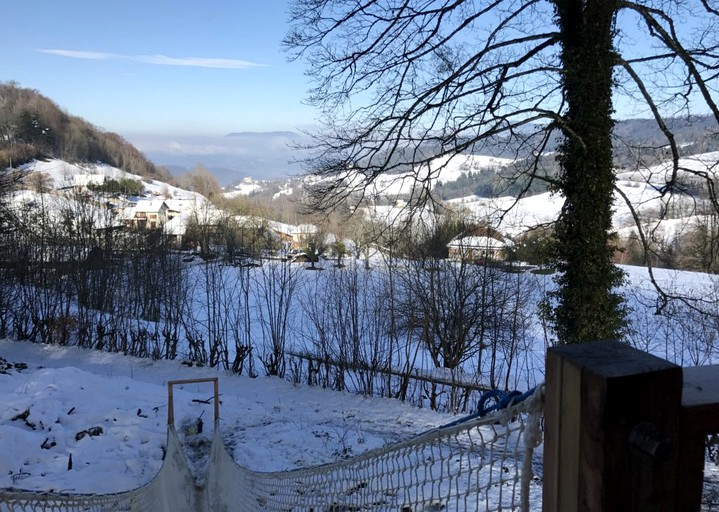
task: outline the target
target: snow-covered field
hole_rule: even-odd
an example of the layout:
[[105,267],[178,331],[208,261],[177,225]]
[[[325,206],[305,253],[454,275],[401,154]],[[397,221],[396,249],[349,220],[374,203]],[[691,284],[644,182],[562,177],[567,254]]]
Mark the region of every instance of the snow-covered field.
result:
[[[0,396],[6,408],[0,415],[0,444],[3,454],[0,464],[0,487],[71,493],[104,493],[133,489],[151,480],[161,467],[165,449],[167,412],[167,381],[218,376],[220,380],[220,426],[226,446],[237,463],[254,470],[265,471],[307,467],[338,460],[401,440],[453,420],[451,416],[409,406],[394,400],[371,398],[297,385],[275,378],[250,378],[224,374],[205,368],[189,367],[179,362],[158,362],[95,351],[0,340],[1,378]],[[198,477],[202,473],[202,456],[206,454],[212,434],[212,384],[204,383],[176,386],[174,396],[176,424],[187,455]],[[719,467],[707,462],[705,478],[712,484],[704,489],[705,510],[716,510]],[[190,425],[196,427],[198,418],[205,424],[201,435],[188,435]]]
[[[178,362],[154,361],[89,350],[9,341],[0,341],[0,356],[7,362],[0,365],[0,401],[5,405],[0,417],[0,487],[87,493],[104,493],[131,489],[149,481],[161,467],[166,438],[168,381],[219,376],[221,426],[226,445],[232,446],[235,462],[254,470],[271,471],[311,466],[337,460],[404,439],[450,421],[452,416],[413,407],[395,400],[372,398],[297,385],[278,378],[234,376],[206,368],[189,367]],[[207,401],[213,394],[212,384],[194,384],[177,387],[174,394],[176,425],[182,438],[183,424],[194,424],[200,415],[209,440],[212,436],[213,406],[195,400]],[[73,469],[67,469],[71,455]]]

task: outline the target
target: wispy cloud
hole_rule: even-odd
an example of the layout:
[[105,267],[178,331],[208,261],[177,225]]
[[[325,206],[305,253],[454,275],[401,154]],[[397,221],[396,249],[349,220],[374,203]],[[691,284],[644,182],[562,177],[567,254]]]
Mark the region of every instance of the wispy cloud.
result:
[[202,58],[194,57],[182,58],[178,58],[161,55],[143,55],[141,56],[135,56],[130,58],[144,63],[151,64],[177,66],[183,66],[230,69],[241,69],[251,67],[260,67],[264,65],[244,60],[232,59]]
[[192,57],[180,58],[161,55],[126,55],[120,54],[89,51],[81,51],[57,49],[39,49],[38,51],[43,53],[77,59],[94,60],[129,60],[146,64],[157,65],[178,66],[212,68],[229,69],[243,69],[255,67],[263,67],[265,65],[244,60],[236,59],[225,59]]
[[112,53],[108,53],[89,51],[79,51],[56,49],[39,49],[40,52],[49,54],[62,56],[71,58],[93,60],[106,60],[121,57]]

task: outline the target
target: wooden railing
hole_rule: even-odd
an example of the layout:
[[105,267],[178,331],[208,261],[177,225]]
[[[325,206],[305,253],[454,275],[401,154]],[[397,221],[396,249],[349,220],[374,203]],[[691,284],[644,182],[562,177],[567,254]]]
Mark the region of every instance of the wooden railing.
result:
[[719,366],[683,368],[619,342],[608,341],[553,348],[548,351],[546,376],[543,512],[611,511],[662,512],[698,512],[701,506],[706,435],[719,432]]
[[702,497],[702,486],[705,461],[705,445],[707,435],[719,433],[719,365],[684,368],[683,375],[683,389],[681,405],[681,441],[679,457],[679,470],[678,480],[679,498],[677,510],[693,511],[699,509]]
[[174,405],[174,386],[179,385],[183,385],[199,383],[213,383],[214,425],[217,426],[220,418],[219,411],[219,379],[216,377],[210,377],[206,378],[202,378],[168,381],[168,427],[175,428]]
[[[390,396],[404,400],[421,400],[421,396],[428,396],[428,406],[435,409],[457,412],[467,412],[485,392],[492,388],[470,380],[459,372],[450,371],[443,375],[436,371],[422,371],[412,368],[400,370],[358,362],[345,362],[304,352],[285,352],[289,359],[291,378],[298,382],[304,382],[311,385],[322,385],[343,391],[348,388],[347,382],[355,381],[357,376],[365,376],[364,385],[368,378],[374,380],[373,376],[378,376],[377,382],[372,385],[371,390],[358,388],[354,390],[378,396]],[[379,382],[384,383],[393,378],[397,380],[396,389],[383,389]],[[448,405],[438,396],[445,393],[457,399]],[[342,383],[338,386],[329,375],[331,375]],[[420,389],[425,384],[434,391]],[[296,368],[293,359],[300,364]],[[430,396],[433,392],[437,396]]]

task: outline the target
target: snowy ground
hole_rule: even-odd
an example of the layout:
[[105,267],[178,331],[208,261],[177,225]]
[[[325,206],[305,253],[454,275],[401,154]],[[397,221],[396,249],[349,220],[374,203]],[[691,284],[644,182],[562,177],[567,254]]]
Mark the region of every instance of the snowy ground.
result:
[[[158,362],[95,351],[0,340],[0,399],[6,406],[0,414],[0,487],[62,492],[103,493],[132,489],[149,481],[160,470],[166,438],[167,406],[167,381],[220,376],[220,421],[223,437],[237,463],[254,470],[269,471],[311,466],[341,459],[406,438],[452,420],[452,416],[412,407],[390,399],[369,398],[299,385],[275,378],[236,377],[205,368],[189,367],[179,362]],[[197,440],[206,439],[208,447],[212,429],[212,384],[190,384],[175,388],[175,421],[191,462],[197,455],[189,445],[198,446]],[[719,467],[709,462],[706,477],[714,484],[705,489],[705,510],[716,510]],[[204,420],[203,436],[184,436],[184,425],[196,425],[198,416]],[[203,467],[201,459],[194,469]]]
[[[238,377],[203,368],[190,368],[178,362],[158,362],[87,350],[0,340],[0,369],[0,400],[5,406],[0,415],[0,488],[17,488],[50,491],[105,493],[134,488],[150,480],[160,469],[166,437],[167,409],[167,381],[220,375],[222,437],[233,448],[236,462],[252,469],[266,471],[304,467],[337,460],[405,438],[450,421],[451,416],[414,408],[394,400],[364,397],[292,384],[280,379]],[[211,438],[213,409],[211,405],[193,401],[212,397],[212,384],[192,384],[175,390],[176,423],[181,436],[183,423],[194,422],[201,414],[207,438]],[[70,454],[73,468],[68,470]]]

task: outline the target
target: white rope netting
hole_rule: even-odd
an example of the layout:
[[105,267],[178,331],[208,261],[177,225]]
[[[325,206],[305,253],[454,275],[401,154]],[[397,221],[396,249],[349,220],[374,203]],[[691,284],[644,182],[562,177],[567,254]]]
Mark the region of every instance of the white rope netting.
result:
[[530,493],[533,451],[541,441],[540,422],[542,411],[542,397],[539,391],[522,403],[481,418],[476,418],[433,430],[402,443],[374,450],[345,461],[307,469],[275,473],[257,473],[237,465],[225,450],[217,432],[213,447],[206,483],[206,487],[210,510],[321,512],[377,511],[409,512],[430,511],[484,511],[541,510],[540,493]]
[[125,492],[109,494],[66,494],[23,491],[17,490],[0,490],[0,512],[32,512],[36,511],[79,512],[107,512],[111,511],[150,512],[200,510],[195,504],[202,499],[201,494],[202,490],[196,488],[178,437],[174,428],[168,428],[166,458],[159,472],[150,482],[140,488]]
[[541,443],[540,421],[543,408],[542,389],[522,402],[483,417],[475,417],[429,431],[407,441],[371,451],[344,461],[300,470],[272,473],[253,472],[237,464],[223,446],[220,430],[216,428],[203,488],[196,485],[174,428],[168,430],[167,456],[158,475],[145,486],[129,492],[103,495],[76,495],[0,490],[0,511],[173,511],[247,511],[337,512],[382,511],[405,512],[436,511],[528,511],[541,509],[541,486],[531,484],[533,478],[532,461],[535,448]]

